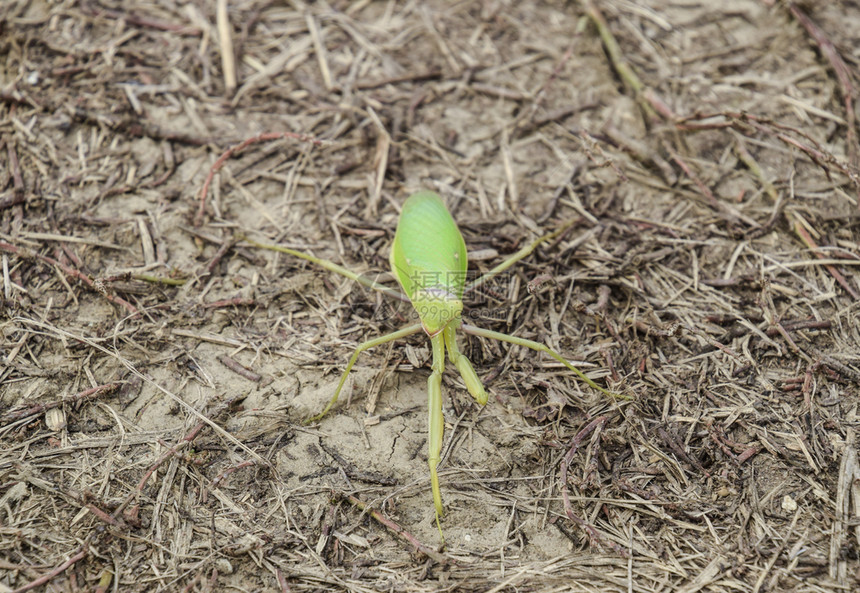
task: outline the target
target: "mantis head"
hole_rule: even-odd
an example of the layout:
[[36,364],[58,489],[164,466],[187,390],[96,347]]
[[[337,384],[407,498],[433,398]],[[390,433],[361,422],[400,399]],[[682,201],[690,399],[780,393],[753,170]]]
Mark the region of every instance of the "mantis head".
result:
[[462,301],[454,294],[442,287],[417,289],[410,299],[420,319],[425,332],[432,338],[442,332],[444,328],[454,322],[454,327],[458,327],[463,306]]

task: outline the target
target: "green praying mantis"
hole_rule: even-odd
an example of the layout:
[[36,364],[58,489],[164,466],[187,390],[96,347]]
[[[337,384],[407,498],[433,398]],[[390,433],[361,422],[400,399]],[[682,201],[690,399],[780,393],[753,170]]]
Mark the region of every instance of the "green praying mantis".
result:
[[[558,236],[571,226],[572,222],[535,240],[476,280],[466,283],[468,262],[465,242],[459,229],[440,197],[431,191],[421,191],[410,196],[403,205],[390,254],[391,270],[417,313],[420,322],[391,333],[360,343],[351,357],[329,402],[320,413],[306,420],[308,424],[322,419],[336,403],[351,370],[362,352],[371,348],[424,331],[430,339],[432,351],[432,366],[427,385],[429,414],[428,459],[437,524],[443,513],[443,508],[437,470],[440,460],[444,431],[441,384],[446,355],[459,372],[470,394],[480,406],[486,404],[489,396],[468,358],[458,349],[456,336],[459,329],[470,335],[503,341],[545,353],[557,360],[591,387],[611,397],[629,399],[625,396],[613,393],[598,385],[558,353],[541,343],[469,325],[462,321],[463,295],[488,281],[530,254],[542,243]],[[398,292],[363,277],[328,260],[324,260],[303,252],[279,246],[263,244],[248,240],[254,245],[288,254],[306,260],[377,290],[401,298]]]

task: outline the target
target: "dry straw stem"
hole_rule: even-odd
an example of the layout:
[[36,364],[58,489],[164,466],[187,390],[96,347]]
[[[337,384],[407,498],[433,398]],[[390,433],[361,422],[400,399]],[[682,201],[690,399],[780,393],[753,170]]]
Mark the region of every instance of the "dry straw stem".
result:
[[232,27],[229,19],[228,6],[228,0],[217,0],[216,7],[216,22],[221,58],[225,90],[227,98],[232,96],[237,86],[237,77],[232,32]]
[[45,263],[56,267],[68,276],[81,280],[84,284],[110,301],[125,308],[128,312],[134,315],[138,313],[137,308],[126,300],[114,295],[108,293],[103,284],[97,282],[78,270],[53,258],[39,254],[33,250],[16,246],[6,242],[0,241],[0,251],[16,255],[23,258],[30,258],[39,260]]
[[84,544],[78,551],[67,560],[50,571],[38,578],[23,586],[11,591],[11,593],[23,593],[45,585],[49,583],[56,577],[61,574],[76,563],[87,557],[89,553],[88,547]]
[[580,527],[587,535],[589,539],[594,545],[610,547],[622,557],[628,557],[629,553],[615,543],[610,541],[595,528],[573,512],[570,500],[568,482],[568,471],[576,453],[583,441],[590,433],[595,432],[596,438],[599,438],[600,433],[607,420],[607,416],[600,416],[588,423],[572,440],[568,451],[562,460],[560,472],[561,489],[565,512],[568,518]]
[[846,141],[849,153],[849,162],[854,169],[860,168],[860,146],[858,142],[854,101],[856,94],[852,73],[835,47],[824,31],[811,19],[797,3],[791,1],[788,5],[790,11],[815,41],[824,57],[828,60],[837,77],[839,83],[844,104],[844,109],[846,121],[845,129],[847,134]]
[[[598,28],[598,32],[617,75],[625,82],[650,120],[658,115],[673,121],[678,130],[698,128],[690,126],[688,122],[695,119],[712,120],[726,117],[731,121],[724,123],[708,123],[698,129],[704,129],[711,126],[734,125],[740,122],[749,123],[759,130],[773,135],[785,143],[801,150],[827,172],[832,164],[852,181],[858,196],[856,204],[860,209],[860,170],[858,166],[858,144],[854,122],[852,100],[854,92],[850,76],[844,63],[822,31],[793,3],[789,4],[791,11],[813,36],[833,66],[841,85],[848,118],[846,125],[848,129],[847,141],[850,157],[849,163],[844,163],[828,151],[821,148],[816,141],[801,131],[746,113],[697,114],[688,118],[679,117],[650,89],[646,90],[635,71],[624,58],[622,51],[602,13],[591,0],[582,0],[586,12]],[[734,218],[742,217],[746,224],[753,227],[752,236],[762,234],[759,225],[727,205],[715,200],[709,188],[703,184],[678,153],[669,146],[664,144],[674,160],[695,183],[714,209]],[[652,160],[658,167],[662,164],[659,157],[652,155],[648,157],[640,156],[640,160]],[[785,133],[796,133],[810,142],[804,143]],[[666,179],[672,178],[671,173],[663,172]],[[752,165],[753,160],[749,156],[746,161]]]
[[821,251],[812,237],[805,227],[808,223],[802,219],[799,214],[795,214],[794,231],[808,248],[813,251],[816,257],[820,259],[827,270],[848,293],[856,300],[860,300],[860,296],[833,263],[836,263],[828,260],[827,255]]
[[855,540],[860,546],[860,525],[855,525],[850,529],[851,518],[860,515],[860,466],[857,455],[855,434],[852,430],[846,439],[841,459],[837,489],[835,522],[830,541],[829,570],[829,576],[833,579],[839,581],[846,581],[848,564],[841,556],[841,551],[847,543],[850,531],[854,532]]
[[340,498],[347,501],[363,511],[368,513],[373,518],[391,532],[405,541],[409,544],[418,552],[438,563],[443,564],[454,562],[453,560],[445,555],[434,550],[421,542],[412,534],[379,511],[375,509],[369,509],[366,503],[354,496],[350,495],[341,495]]
[[195,226],[200,226],[203,222],[203,217],[205,216],[206,200],[210,185],[215,175],[224,165],[229,159],[249,146],[256,143],[268,142],[284,138],[289,138],[311,143],[317,145],[322,144],[322,141],[307,135],[291,132],[269,132],[247,138],[241,142],[225,150],[212,165],[202,186],[199,197],[199,204],[197,213],[194,219]]
[[623,52],[602,13],[593,0],[581,0],[584,10],[594,23],[615,71],[625,84],[629,88],[649,119],[657,119],[657,113],[645,94],[645,87],[639,77],[624,56]]
[[57,401],[39,404],[22,409],[14,409],[6,411],[3,415],[3,421],[15,421],[27,418],[41,414],[51,409],[69,404],[75,404],[84,400],[98,397],[102,395],[108,395],[121,386],[119,382],[116,382],[98,386],[80,392]]

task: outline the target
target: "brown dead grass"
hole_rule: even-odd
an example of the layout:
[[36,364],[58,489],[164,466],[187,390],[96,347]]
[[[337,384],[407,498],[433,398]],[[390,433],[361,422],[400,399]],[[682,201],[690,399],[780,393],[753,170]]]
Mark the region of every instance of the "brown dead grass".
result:
[[[846,4],[813,9],[740,0],[713,6],[665,2],[337,2],[333,3],[11,0],[0,8],[0,240],[3,294],[0,315],[0,590],[98,591],[325,590],[374,591],[851,591],[860,586],[860,474],[856,444],[860,375],[858,176],[856,122],[858,15]],[[536,353],[474,338],[462,343],[491,391],[491,403],[478,410],[450,370],[445,376],[447,433],[441,469],[446,544],[436,534],[425,461],[427,345],[420,337],[368,353],[354,373],[351,394],[316,427],[300,423],[326,402],[351,350],[361,341],[407,324],[408,308],[288,257],[252,248],[243,237],[310,251],[389,283],[387,251],[403,197],[422,187],[442,193],[462,227],[477,271],[487,269],[540,233],[576,217],[573,228],[466,303],[485,327],[545,342],[633,402],[609,402]],[[285,137],[250,144],[229,157],[201,201],[204,181],[220,153],[250,137],[286,132],[313,135],[321,145]]]

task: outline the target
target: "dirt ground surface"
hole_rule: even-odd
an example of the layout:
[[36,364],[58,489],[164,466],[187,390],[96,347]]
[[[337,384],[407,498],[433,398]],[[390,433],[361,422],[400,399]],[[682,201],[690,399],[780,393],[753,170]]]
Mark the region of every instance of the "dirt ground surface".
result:
[[[855,434],[860,423],[860,230],[857,108],[860,6],[854,1],[799,4],[759,1],[511,1],[3,0],[0,11],[0,591],[520,591],[680,592],[857,591],[860,586],[860,471]],[[443,378],[445,433],[440,476],[445,512],[437,529],[427,466],[428,339],[421,333],[362,353],[337,406],[319,422],[301,422],[324,408],[357,344],[415,322],[409,306],[316,265],[256,244],[285,246],[325,258],[394,288],[387,258],[401,206],[419,188],[440,193],[463,231],[476,276],[543,235],[573,223],[505,273],[466,296],[464,313],[471,324],[537,341],[557,350],[617,398],[592,389],[549,355],[465,334],[459,340],[491,394],[487,406],[476,405],[450,363]]]

